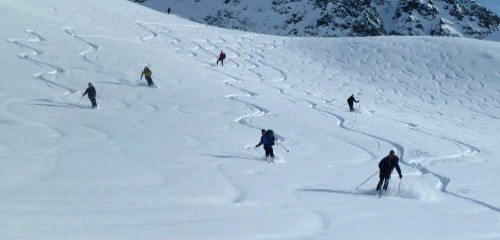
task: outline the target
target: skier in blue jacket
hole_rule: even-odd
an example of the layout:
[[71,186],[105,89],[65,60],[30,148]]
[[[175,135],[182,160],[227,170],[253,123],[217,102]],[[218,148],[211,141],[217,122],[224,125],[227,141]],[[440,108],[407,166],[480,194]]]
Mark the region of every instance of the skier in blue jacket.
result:
[[273,147],[275,140],[274,134],[272,130],[268,130],[262,129],[261,131],[262,135],[260,141],[256,146],[256,148],[260,147],[262,144],[264,147],[266,157],[269,157],[274,158]]

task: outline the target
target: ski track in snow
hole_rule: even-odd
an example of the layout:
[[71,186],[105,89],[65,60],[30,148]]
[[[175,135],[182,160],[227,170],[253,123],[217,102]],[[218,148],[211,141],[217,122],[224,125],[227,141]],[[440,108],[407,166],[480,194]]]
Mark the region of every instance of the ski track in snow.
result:
[[[263,75],[254,70],[264,66],[268,67],[278,72],[280,77],[276,79],[271,79],[271,82],[282,82],[288,79],[285,71],[266,62],[263,53],[257,53],[253,55],[246,53],[244,54],[248,57],[244,60],[251,65],[246,69],[252,72],[258,77],[260,82],[277,89],[280,94],[308,103],[312,109],[326,114],[335,118],[338,122],[337,126],[348,131],[374,139],[378,142],[381,141],[392,145],[400,154],[399,156],[402,164],[418,171],[424,175],[429,174],[435,177],[440,183],[442,192],[451,196],[462,199],[487,208],[494,211],[499,212],[500,208],[479,200],[464,196],[448,190],[447,187],[451,181],[451,179],[435,172],[431,171],[420,163],[409,163],[404,160],[404,154],[405,150],[402,145],[392,141],[351,128],[344,126],[346,119],[339,115],[318,107],[322,102],[318,103],[295,96],[291,94],[285,93],[285,88],[276,86],[275,84],[267,83]],[[262,107],[243,100],[239,100],[237,96],[229,94],[228,98],[246,105],[255,112],[243,116],[234,120],[241,124],[254,129],[261,129],[261,127],[254,126],[251,121],[251,118],[258,117],[268,114],[270,111]],[[473,155],[480,152],[477,148],[459,141],[432,134],[418,129],[416,126],[410,127],[411,129],[420,133],[452,142],[467,149],[463,152],[446,156],[435,157],[435,159],[457,159]],[[258,94],[246,89],[231,84],[230,86],[245,94],[244,96],[251,97],[258,96]],[[214,48],[208,49],[199,46],[199,48],[208,53],[212,50],[222,48],[208,41]],[[232,82],[244,81],[227,73],[223,73],[218,70],[213,70],[222,74],[233,78]],[[357,146],[372,156],[371,161],[376,159],[377,155],[360,146]],[[310,96],[313,91],[307,89],[302,91],[305,95]],[[270,50],[276,48],[275,44],[271,46]],[[223,82],[228,85],[229,79]],[[262,48],[258,49],[262,52],[266,50]],[[253,61],[249,59],[257,59],[257,63]],[[238,52],[235,48],[233,51]],[[430,161],[430,159],[425,160]]]
[[[262,117],[271,114],[271,111],[259,105],[240,99],[242,97],[248,97],[252,98],[260,95],[252,91],[236,85],[239,81],[246,81],[235,75],[216,69],[210,64],[206,62],[201,62],[203,67],[221,75],[223,79],[222,83],[240,92],[242,94],[232,94],[225,96],[229,100],[237,102],[246,106],[251,112],[233,120],[243,126],[258,130],[264,127],[253,125],[252,118]],[[237,204],[244,203],[247,194],[244,189],[237,186],[240,186],[221,168],[226,165],[237,164],[235,163],[226,163],[215,166],[221,176],[222,175],[238,194],[233,198],[232,203]],[[216,58],[217,54],[211,52],[211,50],[217,50],[221,48],[214,43],[223,43],[227,41],[220,37],[218,42],[208,39],[191,41],[196,45],[195,50],[200,50]],[[323,233],[328,227],[326,218],[319,213],[309,209],[297,199],[295,201],[305,210],[305,214],[309,214],[317,217],[322,224],[318,227]],[[172,36],[172,31],[168,30],[168,34],[164,34],[169,38],[175,40],[169,41],[176,49],[176,53],[192,52],[182,48],[180,44],[180,40]],[[234,155],[212,154],[205,154],[210,157],[221,159],[232,159],[236,158],[252,160],[258,160],[254,158]],[[144,22],[137,23],[152,35],[141,39],[145,42],[161,35],[161,34],[146,27]],[[229,66],[232,69],[238,68],[243,65],[238,63],[234,59],[240,56],[237,49],[232,49],[236,56],[226,58],[234,64]],[[275,68],[274,69],[280,72],[281,76],[280,81],[283,81],[287,79],[286,73]],[[307,237],[319,236],[321,234],[315,231]],[[200,42],[205,43],[212,47],[207,48],[202,46]],[[194,51],[188,56],[193,57],[199,56]],[[285,140],[277,136],[278,140]],[[261,76],[260,81],[264,81]],[[268,67],[273,68],[269,64]],[[161,33],[165,33],[163,30]],[[228,61],[226,61],[226,67]],[[165,30],[164,26],[162,29]]]
[[[248,53],[241,49],[233,48],[226,48],[235,53],[236,57],[228,57],[227,62],[231,61],[234,65],[229,65],[229,68],[239,72],[243,65],[249,71],[255,74],[257,78],[257,82],[264,84],[275,89],[281,94],[299,101],[306,102],[310,108],[327,115],[334,117],[338,122],[337,126],[347,131],[374,139],[378,142],[384,142],[393,146],[400,154],[401,163],[420,172],[422,175],[429,174],[435,177],[440,183],[442,192],[451,196],[468,201],[474,204],[479,205],[494,211],[498,212],[498,208],[485,202],[457,194],[448,190],[447,187],[452,179],[429,170],[420,164],[408,163],[404,160],[404,154],[405,150],[403,146],[399,144],[374,135],[369,134],[352,128],[346,127],[344,124],[346,120],[338,114],[333,113],[318,106],[332,101],[320,97],[312,96],[313,91],[308,89],[302,89],[298,91],[308,97],[312,97],[321,101],[319,103],[288,93],[294,90],[296,90],[293,85],[287,85],[284,87],[277,86],[276,83],[285,82],[288,78],[285,71],[266,62],[264,56],[265,48],[256,48],[260,51],[254,55]],[[244,126],[257,130],[264,127],[254,125],[251,119],[271,114],[271,111],[259,105],[240,99],[242,97],[252,98],[260,95],[253,91],[236,85],[240,82],[248,82],[232,73],[214,68],[214,66],[208,63],[203,63],[204,67],[220,74],[224,80],[223,84],[231,87],[240,92],[241,94],[232,94],[225,96],[230,100],[243,104],[250,109],[250,113],[244,115],[235,119],[235,121]],[[308,208],[306,203],[301,203],[294,193],[288,194],[310,214],[317,216],[322,223],[318,231],[310,235],[309,237],[319,236],[328,230],[330,221],[319,212]],[[207,54],[216,58],[218,53],[214,52],[222,48],[209,39],[192,41],[198,46],[194,50],[200,50]],[[480,152],[476,148],[460,142],[440,136],[432,135],[435,137],[454,142],[460,145],[468,148],[465,152],[453,155],[438,157],[452,159],[460,158]],[[232,203],[242,203],[246,196],[244,188],[236,187],[238,184],[226,174],[219,167],[219,171],[240,194]],[[278,72],[279,77],[274,79],[268,79],[258,71],[261,66],[266,67]],[[376,160],[378,155],[361,146],[357,145],[356,146],[371,156],[370,162]],[[230,155],[210,155],[211,157],[223,159],[239,158],[248,159],[247,157],[243,157]],[[347,194],[356,194],[359,192],[354,192],[342,191],[338,192],[332,191],[332,193]],[[236,61],[243,56],[245,56],[244,61],[248,64],[240,64]],[[203,42],[212,47],[207,48],[198,43]],[[294,191],[300,191],[304,186],[297,186]],[[179,47],[178,41],[172,42],[175,47]],[[275,44],[271,46],[270,50],[276,48]],[[196,57],[199,55],[195,53],[190,57]],[[181,49],[176,52],[182,52],[187,50]],[[415,129],[423,134],[430,134]],[[347,143],[353,145],[350,141],[344,141]],[[173,34],[170,30],[168,34]],[[222,43],[227,41],[221,40]]]
[[64,90],[68,93],[75,93],[77,90],[57,82],[58,77],[62,77],[66,74],[66,70],[61,67],[36,59],[39,55],[43,55],[46,53],[44,51],[36,47],[31,46],[29,45],[46,42],[47,40],[33,30],[26,30],[27,36],[21,39],[15,38],[6,38],[6,42],[14,44],[18,46],[22,49],[30,50],[32,52],[22,52],[17,55],[18,58],[32,63],[42,69],[45,68],[49,68],[49,71],[36,72],[32,74],[32,77],[45,83],[48,87],[53,88],[59,88]]
[[[231,53],[225,53],[229,55],[226,62],[234,63],[228,67],[238,72],[244,65],[246,70],[255,74],[257,81],[275,89],[281,94],[290,97],[296,101],[306,102],[312,109],[333,117],[338,121],[337,126],[345,130],[371,138],[379,142],[384,142],[393,146],[400,154],[401,163],[406,166],[416,170],[424,175],[429,174],[435,177],[440,183],[442,192],[449,195],[484,207],[491,210],[498,212],[499,208],[488,203],[475,199],[463,196],[447,189],[451,179],[435,172],[431,171],[420,163],[409,163],[404,160],[404,147],[398,143],[345,126],[345,119],[339,115],[318,106],[324,103],[330,103],[332,99],[326,100],[320,97],[312,96],[313,91],[308,89],[300,89],[299,91],[308,97],[312,97],[321,101],[318,103],[287,93],[296,90],[294,85],[287,85],[284,87],[277,86],[276,83],[285,82],[288,78],[285,71],[265,61],[264,51],[276,48],[276,45],[270,44],[268,48],[262,47],[256,47],[253,54],[241,49],[231,47],[227,47],[235,56],[231,58]],[[252,119],[270,114],[271,111],[261,106],[239,99],[242,97],[254,97],[259,96],[259,93],[237,86],[238,82],[246,82],[248,81],[226,71],[222,71],[214,68],[212,64],[198,60],[202,62],[204,67],[220,74],[224,80],[223,84],[232,87],[244,95],[230,94],[225,97],[231,100],[243,104],[250,109],[250,113],[244,115],[235,119],[235,121],[244,126],[257,130],[264,127],[254,125]],[[176,38],[172,36],[172,31],[168,30],[166,36],[174,40],[169,42],[177,48],[176,52],[191,52],[190,57],[199,57],[195,52],[200,50],[216,59],[218,50],[223,48],[220,46],[216,45],[217,41],[208,39],[191,41],[197,45],[193,50],[189,50],[183,49],[180,45],[180,39]],[[459,141],[435,135],[422,131],[415,127],[411,127],[411,129],[420,133],[452,142],[467,149],[463,152],[447,156],[436,157],[435,159],[458,159],[476,154],[480,151],[474,147]],[[265,80],[267,77],[257,71],[262,67],[266,67],[278,72],[279,78]],[[357,147],[366,152],[371,156],[370,162],[377,158],[376,154],[361,146],[357,145]],[[147,39],[151,39],[159,36],[160,34],[142,26],[153,34]],[[219,158],[231,158],[233,156],[221,155],[212,155],[212,157]],[[243,60],[247,64],[241,64],[236,61],[243,56],[245,56]],[[227,175],[226,177],[233,186],[237,184],[232,181]],[[204,47],[199,43],[204,43],[211,47]],[[221,38],[218,43],[228,42]],[[241,196],[244,196],[244,190],[240,189]],[[237,202],[242,202],[244,197],[240,197]],[[444,95],[448,95],[443,91],[440,87],[440,92]],[[411,77],[410,69],[405,69]],[[351,145],[354,143],[344,141]],[[430,69],[429,74],[433,75]],[[241,157],[234,156],[236,159]]]

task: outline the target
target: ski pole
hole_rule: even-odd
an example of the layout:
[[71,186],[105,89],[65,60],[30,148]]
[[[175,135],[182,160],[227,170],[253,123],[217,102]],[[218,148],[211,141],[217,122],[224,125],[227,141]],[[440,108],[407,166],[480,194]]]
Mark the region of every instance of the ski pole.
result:
[[400,195],[401,182],[402,180],[400,177],[399,187],[398,191],[398,195]]
[[281,144],[277,143],[277,145],[281,146],[285,151],[289,152],[289,150],[288,150],[283,146]]
[[97,97],[103,99],[107,101],[110,101],[110,99],[97,95]]
[[354,189],[357,190],[358,190],[358,188],[365,184],[367,182],[372,178],[378,173],[378,170],[375,172],[369,177]]
[[81,102],[81,101],[83,98],[83,96],[82,96],[79,101],[78,104],[79,106]]

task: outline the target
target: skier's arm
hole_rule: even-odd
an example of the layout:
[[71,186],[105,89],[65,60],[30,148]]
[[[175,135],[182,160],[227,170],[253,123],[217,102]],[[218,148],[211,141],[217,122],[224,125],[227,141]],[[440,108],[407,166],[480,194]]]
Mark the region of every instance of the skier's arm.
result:
[[256,146],[256,148],[261,146],[263,143],[263,137],[261,137],[260,141]]
[[402,175],[400,167],[398,163],[396,163],[396,169],[398,173],[400,178],[402,178]]
[[87,95],[89,90],[87,88],[86,90],[82,95],[82,97],[86,95],[86,93]]
[[141,78],[139,79],[142,79],[144,75],[144,70],[141,74]]

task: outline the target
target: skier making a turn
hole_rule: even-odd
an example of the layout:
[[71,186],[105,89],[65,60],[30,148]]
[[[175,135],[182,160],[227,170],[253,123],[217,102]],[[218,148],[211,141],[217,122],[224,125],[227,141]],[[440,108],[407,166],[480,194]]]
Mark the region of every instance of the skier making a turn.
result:
[[275,143],[275,139],[274,134],[272,130],[268,130],[262,129],[261,131],[262,135],[260,141],[255,147],[257,148],[261,146],[262,145],[264,145],[264,147],[266,158],[269,157],[273,158],[275,157],[273,151],[273,146]]
[[154,87],[154,85],[153,81],[151,77],[152,73],[152,71],[146,66],[142,72],[141,75],[141,80],[144,76],[147,82],[150,87]]
[[88,97],[92,104],[92,108],[97,108],[96,97],[96,91],[93,85],[89,82],[88,84],[88,88],[86,90],[82,95],[82,98],[86,95],[88,94]]
[[360,102],[358,101],[354,98],[354,94],[352,94],[347,100],[347,102],[349,106],[351,112],[354,111],[353,104],[354,106],[354,102]]
[[222,50],[221,52],[218,59],[216,64],[218,65],[219,61],[222,63],[222,67],[223,66],[223,62],[226,57],[226,55]]
[[377,191],[381,189],[382,185],[384,190],[387,190],[391,173],[395,167],[397,171],[401,180],[402,176],[401,171],[399,164],[399,158],[395,155],[395,151],[391,150],[388,156],[387,156],[380,161],[379,166],[380,171],[379,175],[380,179],[378,184],[376,188]]

